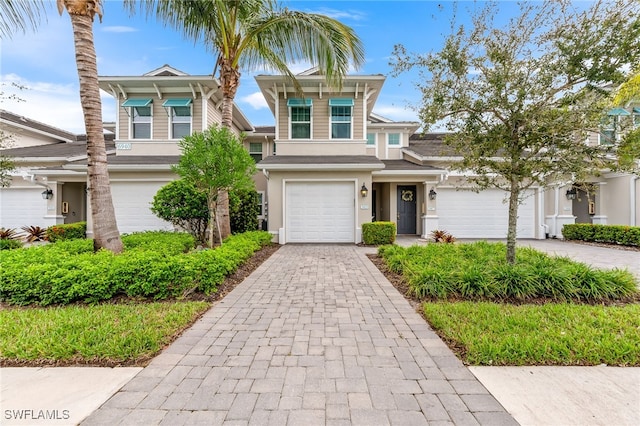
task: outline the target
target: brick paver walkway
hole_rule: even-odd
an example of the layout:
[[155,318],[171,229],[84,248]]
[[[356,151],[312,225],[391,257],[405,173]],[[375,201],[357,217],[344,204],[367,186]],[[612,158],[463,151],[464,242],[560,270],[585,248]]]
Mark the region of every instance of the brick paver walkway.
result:
[[278,251],[157,358],[83,423],[88,425],[101,424],[314,425],[361,425],[492,424],[517,424],[496,400],[452,353],[408,303],[365,256],[367,249],[346,245],[286,245]]

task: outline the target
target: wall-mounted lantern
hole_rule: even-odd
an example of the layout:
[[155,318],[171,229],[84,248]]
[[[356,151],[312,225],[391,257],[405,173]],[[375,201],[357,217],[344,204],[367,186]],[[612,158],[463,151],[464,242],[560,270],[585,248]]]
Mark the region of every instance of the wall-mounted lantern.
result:
[[569,200],[573,200],[577,198],[577,192],[576,188],[572,187],[566,191],[566,198]]
[[432,188],[431,188],[428,194],[429,200],[435,200],[437,196],[437,192]]
[[43,199],[45,200],[49,200],[53,198],[53,191],[49,188],[46,189],[46,190],[41,193]]
[[363,183],[361,188],[360,191],[361,195],[363,198],[367,197],[368,193],[368,190],[365,184]]

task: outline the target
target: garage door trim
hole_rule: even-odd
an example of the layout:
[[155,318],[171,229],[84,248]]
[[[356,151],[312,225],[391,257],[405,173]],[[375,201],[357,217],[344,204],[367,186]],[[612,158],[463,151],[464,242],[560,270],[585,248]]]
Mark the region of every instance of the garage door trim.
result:
[[353,203],[353,221],[352,225],[353,235],[352,233],[353,239],[351,242],[356,243],[356,231],[358,219],[358,208],[357,187],[358,179],[356,178],[351,179],[347,178],[322,179],[304,178],[298,179],[295,178],[291,179],[282,179],[282,224],[284,232],[284,243],[287,243],[287,196],[286,188],[288,183],[349,183],[353,185],[354,202]]

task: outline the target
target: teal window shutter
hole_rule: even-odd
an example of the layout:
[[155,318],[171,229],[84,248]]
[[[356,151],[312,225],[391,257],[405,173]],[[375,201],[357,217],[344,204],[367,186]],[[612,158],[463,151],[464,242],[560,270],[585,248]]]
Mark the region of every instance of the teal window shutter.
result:
[[127,100],[123,102],[122,107],[145,107],[150,106],[148,105],[153,102],[151,98],[146,98],[142,99],[138,98],[139,99],[127,99]]

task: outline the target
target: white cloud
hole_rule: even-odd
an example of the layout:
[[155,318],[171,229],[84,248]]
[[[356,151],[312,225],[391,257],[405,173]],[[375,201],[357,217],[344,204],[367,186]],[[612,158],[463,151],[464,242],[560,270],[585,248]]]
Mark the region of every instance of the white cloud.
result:
[[327,16],[334,19],[339,20],[346,20],[361,21],[366,20],[367,16],[365,12],[357,10],[341,10],[323,7],[315,10],[308,10],[307,13],[313,13]]
[[106,27],[101,27],[102,32],[121,33],[125,33],[136,32],[139,30],[137,29],[132,27],[126,26],[104,26]]
[[418,121],[418,118],[416,112],[406,107],[397,107],[399,106],[385,104],[378,102],[374,108],[374,112],[386,118],[391,119],[395,121]]
[[261,109],[268,108],[268,105],[261,92],[258,91],[248,95],[241,97],[240,100],[244,103],[248,104],[256,110]]
[[[30,81],[15,74],[0,75],[3,84],[0,89],[3,93],[0,108],[55,127],[75,133],[85,133],[84,121],[77,84],[60,84],[37,81]],[[115,121],[115,104],[107,101],[113,97],[105,93],[100,93],[103,100],[103,116],[106,121]],[[12,84],[13,83],[26,89],[21,89]],[[6,99],[13,95],[14,99]]]

